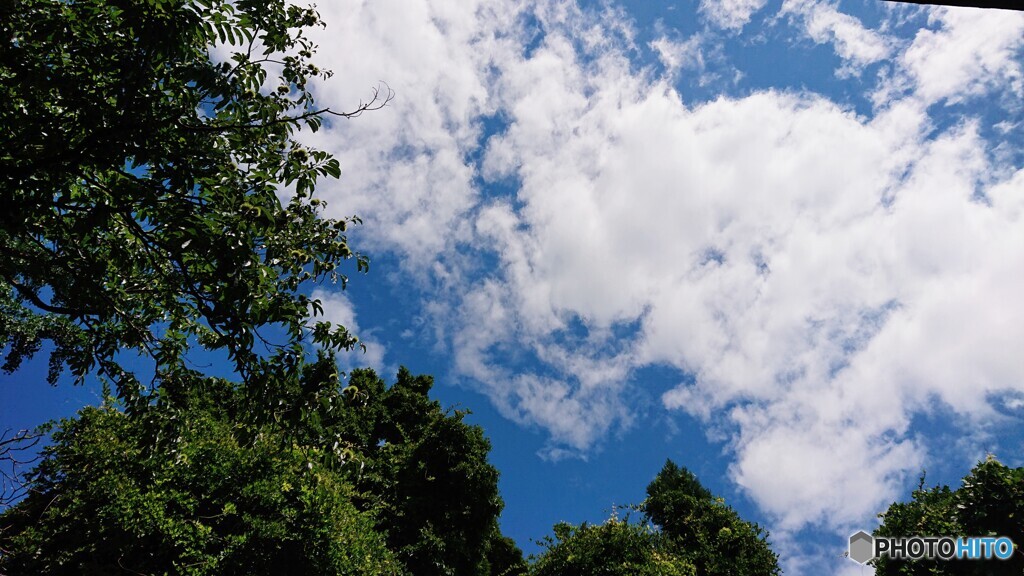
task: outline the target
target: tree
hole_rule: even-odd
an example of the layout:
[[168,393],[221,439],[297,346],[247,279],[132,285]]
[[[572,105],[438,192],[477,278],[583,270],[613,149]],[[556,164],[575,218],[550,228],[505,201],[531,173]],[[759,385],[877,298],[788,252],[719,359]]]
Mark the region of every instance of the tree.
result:
[[648,524],[637,524],[613,516],[603,524],[574,526],[567,523],[560,523],[554,526],[554,537],[548,537],[540,542],[545,548],[544,552],[536,558],[529,572],[531,576],[691,576],[695,574],[695,567],[672,550],[667,539]]
[[513,539],[496,533],[488,542],[486,557],[487,569],[486,573],[490,576],[526,576],[528,572],[528,565],[523,557],[523,553]]
[[683,574],[698,576],[744,576],[779,575],[777,556],[768,545],[766,532],[757,525],[743,520],[719,498],[715,498],[692,473],[669,460],[647,488],[648,498],[636,508],[644,514],[645,522],[638,524],[620,520],[615,516],[598,526],[584,524],[578,527],[563,523],[555,526],[554,536],[541,541],[546,549],[531,565],[530,576],[550,576],[652,574],[664,575]]
[[403,367],[390,387],[371,370],[354,370],[348,382],[356,397],[325,426],[358,454],[359,466],[349,468],[350,480],[362,493],[361,508],[377,510],[378,529],[387,535],[389,546],[414,575],[458,575],[515,574],[515,567],[522,564],[522,552],[501,535],[496,521],[504,505],[498,493],[498,472],[486,459],[491,446],[480,427],[463,422],[468,411],[447,412],[428,396],[434,380],[428,376],[414,376]]
[[315,447],[288,442],[277,427],[241,427],[232,413],[245,408],[245,400],[229,382],[217,379],[198,378],[176,392],[163,391],[160,403],[127,414],[117,409],[112,399],[103,407],[82,409],[77,418],[61,421],[42,462],[29,476],[29,496],[0,516],[0,573],[11,575],[149,574],[214,575],[226,574],[397,575],[403,570],[386,546],[383,535],[375,531],[373,513],[358,511],[352,502],[353,488]]
[[358,341],[344,329],[311,319],[323,309],[302,291],[308,281],[328,278],[346,284],[344,261],[354,258],[357,270],[366,270],[369,260],[349,248],[345,230],[359,219],[323,219],[324,204],[312,195],[317,178],[340,176],[339,163],[325,152],[304,147],[293,138],[301,127],[315,130],[332,117],[351,117],[386,104],[392,92],[373,92],[370,101],[344,114],[317,106],[309,90],[311,80],[331,76],[310,61],[316,48],[302,33],[306,27],[323,25],[316,11],[277,0],[18,0],[0,5],[0,186],[4,191],[4,210],[0,212],[0,336],[7,354],[2,368],[9,373],[49,342],[51,384],[66,366],[79,383],[90,372],[111,380],[129,408],[145,404],[146,387],[120,360],[137,352],[153,359],[151,391],[181,370],[183,357],[194,344],[226,353],[241,380],[251,385],[265,385],[298,375],[306,338],[329,350],[351,349]]
[[[431,378],[402,373],[390,389],[372,373],[360,372],[343,388],[332,353],[359,345],[344,327],[315,321],[323,306],[307,296],[309,282],[330,278],[345,287],[345,260],[365,272],[369,260],[349,248],[346,232],[359,219],[327,220],[313,190],[318,178],[340,176],[339,162],[294,140],[295,131],[384,106],[393,94],[374,90],[369,101],[344,114],[314,104],[309,82],[331,75],[311,62],[315,49],[302,30],[322,24],[316,11],[275,0],[18,0],[0,5],[0,117],[0,183],[8,201],[0,217],[0,329],[7,373],[50,344],[50,383],[67,367],[79,383],[91,373],[114,384],[118,400],[58,425],[54,444],[29,479],[29,497],[2,515],[3,568],[12,572],[260,573],[267,570],[309,573],[390,573],[402,565],[418,574],[509,574],[522,554],[497,530],[497,472],[485,459],[490,446],[481,431],[428,399]],[[239,382],[213,379],[188,368],[187,355],[196,345],[227,355]],[[152,368],[133,373],[122,361],[136,353],[152,359]],[[316,362],[308,359],[309,342],[318,350]]]
[[68,573],[227,574],[448,574],[493,576],[522,574],[522,552],[498,531],[497,518],[503,505],[497,491],[497,471],[487,461],[489,445],[480,428],[463,423],[464,412],[448,413],[427,396],[433,380],[401,370],[396,383],[389,387],[370,370],[355,371],[344,383],[329,353],[304,367],[298,381],[281,383],[267,422],[245,416],[264,401],[251,387],[194,373],[164,383],[151,404],[126,414],[114,404],[82,410],[79,418],[60,423],[42,462],[29,477],[29,496],[0,517],[0,574]]
[[877,536],[897,537],[928,536],[968,537],[973,536],[1006,536],[1016,544],[1013,556],[1007,560],[946,561],[940,559],[911,561],[878,558],[873,561],[876,573],[881,576],[908,576],[942,574],[946,575],[981,576],[1018,575],[1024,572],[1024,553],[1020,548],[1024,540],[1024,467],[1010,469],[991,456],[975,466],[963,480],[960,488],[952,490],[947,486],[924,487],[925,477],[923,473],[910,502],[892,504],[880,517],[883,523],[873,532]]
[[734,510],[700,484],[695,475],[669,460],[647,488],[648,497],[641,507],[649,520],[661,528],[663,533],[672,543],[672,548],[694,565],[698,576],[754,575],[776,575],[780,573],[776,556],[767,542],[768,533],[759,526],[742,520]]

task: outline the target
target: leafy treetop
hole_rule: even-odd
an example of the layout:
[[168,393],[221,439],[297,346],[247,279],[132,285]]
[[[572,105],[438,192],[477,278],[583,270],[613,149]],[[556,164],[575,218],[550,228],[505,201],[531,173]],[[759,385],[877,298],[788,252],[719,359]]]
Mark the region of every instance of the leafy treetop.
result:
[[223,379],[198,379],[173,396],[165,394],[161,402],[126,414],[112,401],[100,408],[85,407],[76,418],[59,423],[41,464],[28,476],[28,497],[0,515],[0,573],[13,575],[150,574],[199,576],[303,574],[329,576],[344,574],[400,576],[404,571],[375,527],[373,511],[359,511],[353,503],[353,488],[337,465],[331,465],[317,447],[289,441],[277,427],[265,425],[253,428],[240,424],[235,414],[246,407],[242,395]]
[[5,201],[0,216],[0,335],[7,352],[3,368],[10,373],[48,341],[53,344],[49,378],[52,384],[66,366],[79,382],[92,371],[113,381],[130,406],[145,397],[145,385],[119,361],[122,349],[141,353],[153,360],[153,387],[182,369],[185,352],[195,343],[227,354],[240,378],[253,385],[294,377],[302,362],[304,338],[330,350],[351,349],[358,341],[345,328],[312,320],[323,309],[301,289],[307,282],[327,278],[346,283],[342,262],[355,258],[357,270],[366,270],[369,260],[349,248],[345,231],[359,219],[334,220],[321,217],[325,204],[312,195],[317,178],[340,176],[340,164],[325,152],[304,147],[293,138],[299,128],[318,129],[328,116],[350,117],[385,104],[392,94],[374,92],[370,101],[344,114],[317,107],[310,92],[310,80],[331,76],[311,62],[315,48],[302,31],[322,24],[317,11],[276,0],[20,0],[0,6],[0,179]]
[[530,569],[530,576],[692,576],[696,574],[694,566],[672,549],[669,540],[648,524],[639,524],[613,516],[601,525],[583,524],[577,527],[566,523],[560,523],[554,526],[554,537],[547,537],[539,542],[546,549],[535,560]]
[[78,418],[61,421],[42,462],[29,477],[28,497],[0,515],[0,574],[307,574],[516,576],[525,570],[521,551],[498,530],[497,517],[503,506],[497,490],[497,471],[487,461],[489,445],[480,428],[463,422],[463,412],[448,413],[428,397],[432,379],[403,370],[390,388],[371,371],[355,371],[347,383],[339,385],[333,360],[325,355],[305,367],[297,383],[283,383],[271,422],[258,422],[247,416],[260,400],[250,387],[191,373],[189,382],[169,382],[160,388],[157,401],[126,414],[113,401],[103,408],[84,408]]
[[378,510],[379,529],[387,535],[389,546],[414,574],[425,576],[450,574],[483,576],[504,574],[512,576],[522,567],[522,552],[499,532],[497,519],[504,505],[498,491],[498,471],[486,460],[491,446],[480,427],[465,423],[466,411],[445,412],[438,402],[428,398],[434,380],[428,375],[415,376],[402,367],[390,388],[372,370],[354,370],[348,383],[355,397],[329,426],[360,455],[359,469],[350,479],[366,496],[361,507]]
[[701,485],[694,474],[669,460],[647,488],[648,497],[642,507],[650,520],[661,528],[662,532],[674,542],[675,549],[695,566],[699,576],[723,576],[739,574],[753,576],[779,575],[778,558],[767,542],[768,533],[757,524],[745,521],[730,507]]
[[530,566],[530,576],[623,575],[776,576],[780,573],[776,555],[767,543],[767,533],[757,525],[742,520],[737,513],[704,487],[692,473],[669,460],[647,488],[648,499],[635,508],[644,514],[646,521],[639,523],[621,520],[615,515],[603,524],[574,526],[563,522],[554,527],[554,536],[540,541],[545,549]]
[[880,576],[910,576],[940,574],[963,576],[985,576],[1018,575],[1024,573],[1024,554],[1020,547],[1024,542],[1024,467],[1010,468],[991,457],[975,466],[963,480],[960,488],[952,490],[947,486],[925,487],[925,475],[921,476],[920,481],[909,502],[892,504],[880,517],[883,523],[873,532],[877,536],[903,537],[918,536],[944,536],[959,537],[982,536],[1008,536],[1015,544],[1014,553],[1009,560],[945,561],[940,559],[913,561],[894,560],[884,557],[874,560],[875,572]]

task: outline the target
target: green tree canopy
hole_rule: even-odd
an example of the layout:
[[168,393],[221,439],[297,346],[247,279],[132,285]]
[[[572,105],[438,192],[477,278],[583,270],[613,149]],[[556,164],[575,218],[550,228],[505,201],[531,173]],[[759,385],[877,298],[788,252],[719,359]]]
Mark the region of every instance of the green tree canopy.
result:
[[695,475],[669,460],[647,488],[648,497],[642,507],[651,522],[659,526],[664,534],[673,542],[674,549],[695,566],[699,576],[756,575],[776,575],[780,573],[777,556],[771,549],[767,541],[768,533],[755,523],[746,522],[730,507],[700,484]]
[[0,574],[400,574],[516,575],[523,566],[522,552],[498,530],[497,517],[503,506],[497,491],[497,471],[487,461],[489,445],[480,428],[464,423],[464,412],[448,413],[428,397],[432,379],[402,370],[390,388],[371,371],[355,371],[347,383],[340,383],[333,359],[327,355],[305,367],[297,384],[283,384],[278,390],[280,401],[269,423],[256,423],[244,416],[260,398],[248,387],[194,373],[189,382],[165,381],[155,403],[126,414],[112,406],[83,409],[78,418],[62,421],[54,434],[54,443],[29,479],[29,497],[0,516]]
[[633,523],[613,517],[602,524],[573,526],[567,523],[560,523],[554,526],[554,537],[548,537],[540,542],[546,549],[536,558],[530,569],[530,576],[692,576],[696,573],[693,565],[673,551],[669,541],[651,525]]
[[371,370],[354,370],[349,381],[356,397],[338,416],[335,425],[343,439],[357,448],[360,460],[359,467],[351,467],[351,480],[366,496],[362,507],[378,510],[379,529],[388,535],[388,544],[415,575],[473,575],[500,574],[522,563],[522,552],[501,535],[496,521],[504,505],[498,493],[498,472],[486,459],[491,447],[481,428],[464,422],[465,411],[448,412],[428,396],[434,382],[430,376],[415,376],[403,368],[398,373],[396,382],[389,387]]
[[1024,467],[1011,468],[990,457],[976,465],[963,480],[959,489],[952,490],[947,486],[926,487],[924,474],[909,503],[894,502],[880,517],[883,523],[873,532],[877,536],[901,537],[920,536],[944,536],[959,537],[982,536],[1006,536],[1015,543],[1014,555],[1008,560],[947,561],[939,559],[914,561],[894,560],[884,557],[872,561],[879,576],[909,576],[928,575],[985,576],[1018,575],[1024,573],[1024,553],[1020,548],[1024,543]]
[[697,576],[774,576],[780,573],[776,555],[767,543],[767,533],[757,525],[742,520],[735,511],[705,488],[692,473],[669,460],[647,488],[648,498],[637,508],[646,516],[643,524],[620,521],[616,516],[599,526],[584,524],[578,527],[563,523],[555,526],[554,536],[541,541],[546,550],[534,559],[530,573],[534,576],[569,576],[598,574],[612,576],[631,574],[691,574]]
[[499,535],[490,538],[487,548],[486,559],[489,576],[525,576],[528,572],[528,565],[521,550],[511,537]]
[[316,447],[288,442],[274,427],[255,429],[238,426],[230,414],[245,407],[229,382],[213,379],[191,381],[188,395],[165,396],[161,404],[126,414],[112,406],[82,409],[77,418],[61,421],[42,462],[29,477],[29,497],[0,516],[0,573],[12,575],[164,574],[171,575],[400,574],[404,571],[387,548],[384,536],[376,531],[372,513],[358,510],[352,502],[353,487]]
[[334,220],[322,218],[323,203],[311,195],[317,178],[340,175],[340,165],[328,153],[303,147],[293,137],[300,127],[316,130],[328,116],[350,116],[384,105],[392,95],[373,93],[370,102],[342,115],[316,105],[309,90],[311,80],[331,76],[311,62],[315,47],[303,34],[303,29],[322,24],[316,11],[279,0],[17,0],[0,4],[0,181],[5,207],[0,213],[0,338],[7,352],[3,369],[10,372],[49,341],[54,346],[50,361],[51,383],[66,366],[79,381],[92,372],[112,380],[126,400],[141,399],[145,390],[137,375],[123,368],[119,358],[125,350],[154,359],[152,388],[181,369],[183,354],[194,344],[227,353],[239,377],[250,384],[276,382],[296,375],[306,338],[328,349],[350,349],[357,341],[343,328],[311,320],[321,307],[303,293],[306,281],[328,278],[345,283],[343,261],[352,258],[363,271],[369,262],[349,248],[345,230],[358,219]]

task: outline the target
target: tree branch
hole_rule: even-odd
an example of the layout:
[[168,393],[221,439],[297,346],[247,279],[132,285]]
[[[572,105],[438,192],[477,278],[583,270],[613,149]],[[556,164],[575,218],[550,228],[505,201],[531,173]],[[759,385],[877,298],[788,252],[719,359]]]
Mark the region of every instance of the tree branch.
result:
[[29,287],[18,282],[8,275],[4,273],[4,280],[16,289],[20,295],[30,301],[33,306],[50,313],[72,316],[76,316],[84,314],[83,310],[79,310],[52,305],[44,301]]
[[380,97],[380,88],[375,88],[371,100],[365,103],[361,101],[355,110],[347,112],[337,112],[327,108],[312,111],[296,116],[287,116],[266,122],[247,124],[208,124],[198,125],[188,124],[178,121],[178,125],[189,130],[215,132],[225,132],[235,130],[260,129],[275,125],[296,123],[313,117],[327,115],[345,118],[355,118],[368,111],[373,111],[381,109],[393,100],[395,95],[394,91],[385,83],[384,85],[387,90],[387,94],[382,101]]

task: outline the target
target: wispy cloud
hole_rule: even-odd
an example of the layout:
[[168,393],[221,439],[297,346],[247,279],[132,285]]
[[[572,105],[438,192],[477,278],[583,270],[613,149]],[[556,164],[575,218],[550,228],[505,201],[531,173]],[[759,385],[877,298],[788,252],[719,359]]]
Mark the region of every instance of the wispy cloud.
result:
[[819,44],[828,43],[833,45],[835,52],[846,64],[836,72],[842,75],[859,74],[865,66],[879,61],[889,56],[893,40],[878,31],[867,29],[857,17],[839,11],[833,3],[820,0],[785,0],[781,12],[795,19],[809,37]]
[[706,65],[703,42],[703,38],[698,34],[690,37],[685,40],[674,40],[664,35],[650,42],[649,46],[656,54],[670,77],[674,77],[683,71],[693,71],[699,74],[704,72]]
[[767,4],[767,0],[700,0],[700,12],[711,22],[720,28],[737,31],[743,28],[751,19],[752,15],[760,10]]

